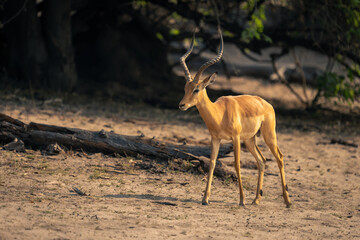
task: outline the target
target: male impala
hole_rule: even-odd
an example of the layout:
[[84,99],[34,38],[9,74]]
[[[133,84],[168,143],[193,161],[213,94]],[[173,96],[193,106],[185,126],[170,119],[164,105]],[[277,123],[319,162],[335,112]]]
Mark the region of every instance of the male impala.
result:
[[262,194],[262,190],[265,162],[266,160],[262,154],[256,143],[255,135],[260,130],[265,142],[275,157],[280,171],[283,195],[286,206],[290,207],[291,203],[288,192],[288,188],[285,181],[285,176],[283,160],[283,155],[278,147],[275,129],[275,113],[273,107],[267,102],[261,98],[256,96],[243,95],[239,96],[225,96],[220,98],[214,103],[210,101],[206,91],[206,87],[214,82],[216,77],[216,73],[214,73],[204,79],[200,80],[202,74],[207,68],[220,60],[223,53],[223,39],[219,28],[220,39],[221,39],[219,54],[214,58],[202,65],[193,79],[187,67],[185,61],[192,51],[194,43],[195,33],[194,33],[191,44],[188,50],[180,59],[183,68],[185,73],[186,82],[185,89],[185,94],[179,105],[180,110],[185,111],[192,106],[196,106],[211,135],[211,151],[210,164],[207,184],[202,203],[203,205],[207,205],[209,200],[211,186],[215,164],[219,150],[221,139],[232,140],[234,150],[235,168],[237,175],[240,194],[240,205],[245,207],[245,197],[242,185],[240,170],[240,140],[244,141],[247,148],[255,158],[257,162],[258,172],[258,179],[256,195],[253,204],[259,204]]

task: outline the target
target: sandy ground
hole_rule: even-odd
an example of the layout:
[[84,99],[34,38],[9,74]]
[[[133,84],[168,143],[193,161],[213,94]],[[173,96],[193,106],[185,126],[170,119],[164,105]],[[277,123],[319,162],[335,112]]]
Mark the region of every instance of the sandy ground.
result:
[[[190,165],[189,171],[174,170],[170,164],[155,163],[153,168],[145,170],[140,167],[144,160],[141,156],[137,158],[108,156],[71,151],[55,156],[42,155],[40,151],[27,150],[25,154],[0,150],[0,239],[214,239],[360,239],[360,157],[359,148],[329,143],[334,138],[360,144],[359,124],[329,121],[322,121],[286,116],[278,116],[278,143],[285,157],[285,171],[293,206],[289,209],[285,208],[282,197],[279,173],[276,162],[260,138],[259,145],[268,161],[264,180],[263,197],[259,206],[250,205],[256,191],[257,170],[246,166],[256,162],[247,150],[242,152],[242,174],[248,205],[244,208],[238,206],[239,200],[237,184],[230,179],[214,179],[209,206],[202,206],[201,201],[206,182],[206,174],[192,173]],[[75,106],[64,104],[59,100],[32,103],[15,96],[9,96],[0,103],[0,111],[25,122],[33,121],[42,123],[93,130],[112,130],[120,134],[154,136],[160,141],[181,144],[185,139],[190,144],[209,144],[209,134],[195,110],[185,113],[175,110],[163,110],[141,105],[132,106],[110,103],[105,106],[92,102]],[[86,193],[86,196],[80,196],[72,190],[74,186]],[[231,154],[222,161],[228,164],[233,162]]]

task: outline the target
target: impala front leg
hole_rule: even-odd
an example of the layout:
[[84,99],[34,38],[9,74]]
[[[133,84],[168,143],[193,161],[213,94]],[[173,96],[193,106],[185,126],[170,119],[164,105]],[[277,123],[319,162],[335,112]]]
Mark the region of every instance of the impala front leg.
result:
[[211,141],[211,152],[209,168],[208,179],[204,195],[202,202],[203,205],[207,205],[209,204],[208,200],[210,196],[212,180],[213,178],[213,174],[215,167],[220,145],[220,139],[212,138]]
[[238,179],[239,190],[240,196],[240,206],[245,206],[245,197],[242,184],[240,169],[240,149],[241,147],[240,136],[235,136],[234,135],[233,140],[234,158],[235,162],[234,164]]

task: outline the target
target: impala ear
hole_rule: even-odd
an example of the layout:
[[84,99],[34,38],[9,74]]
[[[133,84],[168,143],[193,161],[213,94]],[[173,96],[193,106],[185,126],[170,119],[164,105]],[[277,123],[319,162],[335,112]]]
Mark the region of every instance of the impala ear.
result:
[[217,72],[216,72],[212,74],[207,77],[202,81],[201,86],[203,88],[205,88],[215,82],[217,74]]

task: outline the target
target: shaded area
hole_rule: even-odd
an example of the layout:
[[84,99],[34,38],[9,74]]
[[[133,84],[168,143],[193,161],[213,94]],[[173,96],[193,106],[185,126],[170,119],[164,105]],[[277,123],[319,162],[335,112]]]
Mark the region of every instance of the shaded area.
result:
[[118,194],[114,195],[106,195],[103,197],[110,198],[131,198],[142,199],[158,201],[167,201],[178,202],[182,202],[186,203],[187,202],[196,203],[200,204],[202,202],[200,201],[199,201],[191,199],[181,199],[173,197],[168,197],[158,196],[150,194],[139,194],[141,195],[133,194]]
[[[359,11],[355,2],[344,3],[340,6],[325,2],[301,1],[286,1],[282,3],[257,0],[251,2],[243,0],[219,1],[160,1],[156,0],[142,1],[129,0],[125,1],[110,0],[105,2],[90,0],[15,0],[0,2],[0,67],[0,85],[4,88],[20,88],[28,90],[32,98],[37,98],[36,89],[43,89],[48,91],[69,93],[73,92],[99,96],[129,102],[144,101],[153,105],[168,107],[175,106],[183,91],[183,78],[174,75],[173,68],[179,64],[179,60],[170,61],[168,56],[184,53],[193,30],[197,29],[197,51],[190,57],[203,60],[202,53],[216,52],[218,47],[218,38],[216,34],[216,27],[220,22],[223,32],[225,43],[231,43],[247,57],[255,62],[272,62],[272,68],[265,70],[274,72],[277,80],[287,86],[303,105],[315,107],[319,98],[337,98],[342,101],[350,103],[356,101],[360,93],[359,84],[359,45],[360,33],[357,28]],[[321,53],[329,59],[325,69],[320,70],[302,66],[294,50],[298,46]],[[280,69],[276,63],[285,54],[293,54],[294,66],[290,69]],[[229,70],[227,60],[222,58],[221,67],[229,79],[233,73]],[[304,96],[292,90],[292,80],[304,87]],[[309,86],[319,90],[314,98],[309,100],[305,90]],[[267,60],[259,56],[262,50],[276,45],[279,50],[267,52]],[[333,70],[335,63],[344,67],[345,71],[338,73]],[[251,71],[241,70],[246,76],[258,74],[256,69]]]
[[[103,197],[108,198],[119,198],[130,199],[132,198],[144,200],[152,200],[154,204],[155,203],[163,205],[177,206],[172,203],[173,202],[189,203],[194,203],[201,204],[201,201],[190,199],[182,199],[174,197],[168,197],[158,196],[150,194],[117,194],[115,195],[106,195]],[[214,200],[210,201],[215,203],[224,203],[224,201]],[[166,202],[168,201],[172,201],[170,203]]]

